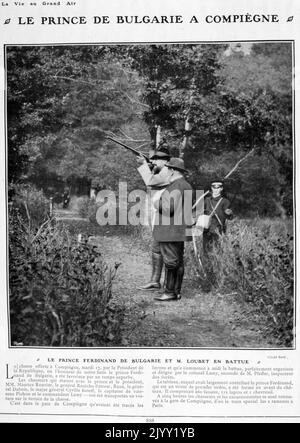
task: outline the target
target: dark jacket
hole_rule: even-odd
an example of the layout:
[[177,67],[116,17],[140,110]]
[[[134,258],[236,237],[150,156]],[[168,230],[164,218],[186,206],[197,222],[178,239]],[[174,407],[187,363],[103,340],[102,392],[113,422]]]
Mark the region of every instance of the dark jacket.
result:
[[[191,240],[190,234],[188,229],[192,224],[191,213],[192,199],[192,188],[186,180],[182,177],[180,177],[167,186],[155,206],[157,210],[153,231],[154,239],[159,242],[174,242],[187,241]],[[184,191],[190,191],[187,193]]]
[[228,199],[220,197],[214,198],[211,196],[205,199],[204,208],[204,213],[209,216],[213,211],[217,204],[220,199],[222,198],[221,202],[218,206],[215,213],[216,214],[211,217],[211,221],[209,229],[205,231],[222,233],[226,232],[226,219],[232,219],[233,215],[228,215],[224,212],[228,209],[230,209],[230,203]]

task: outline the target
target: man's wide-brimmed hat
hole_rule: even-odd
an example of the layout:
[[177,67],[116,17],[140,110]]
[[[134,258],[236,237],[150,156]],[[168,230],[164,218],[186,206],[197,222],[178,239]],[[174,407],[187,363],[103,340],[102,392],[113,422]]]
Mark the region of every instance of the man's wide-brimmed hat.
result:
[[169,160],[171,156],[170,153],[169,148],[166,142],[163,140],[155,149],[151,156],[150,155],[150,160],[161,159],[165,159]]
[[166,163],[165,167],[166,166],[175,170],[177,170],[181,172],[188,172],[185,168],[184,161],[180,158],[173,157]]
[[165,159],[169,160],[170,158],[170,153],[164,150],[156,150],[158,151],[154,151],[150,157],[150,160],[161,159]]

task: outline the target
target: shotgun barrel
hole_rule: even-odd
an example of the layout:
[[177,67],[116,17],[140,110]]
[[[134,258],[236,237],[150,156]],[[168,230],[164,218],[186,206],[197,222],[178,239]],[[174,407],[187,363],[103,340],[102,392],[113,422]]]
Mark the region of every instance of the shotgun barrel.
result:
[[147,162],[150,163],[150,160],[148,156],[141,152],[115,139],[111,137],[107,136],[106,139],[110,140],[121,146],[135,154],[135,155],[144,157]]

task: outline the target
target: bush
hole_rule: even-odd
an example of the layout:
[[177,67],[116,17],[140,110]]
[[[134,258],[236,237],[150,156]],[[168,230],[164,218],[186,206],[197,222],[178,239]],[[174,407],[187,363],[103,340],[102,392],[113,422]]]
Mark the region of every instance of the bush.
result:
[[87,216],[90,222],[94,224],[97,224],[97,220],[96,217],[97,211],[99,207],[99,206],[94,199],[92,199],[89,204],[87,214]]
[[90,198],[86,196],[85,197],[81,197],[77,198],[76,203],[79,215],[83,218],[86,218],[88,215],[88,210],[90,202]]
[[253,304],[265,317],[267,321],[267,330],[272,332],[284,346],[291,346],[293,338],[294,297],[293,292],[293,281],[294,277],[293,262],[293,239],[284,222],[280,222],[280,230],[278,223],[269,220],[250,225],[241,221],[233,223],[225,236],[220,237],[220,242],[214,248],[210,254],[209,260],[213,268],[215,284],[218,288],[237,290],[244,296],[244,300]]
[[13,344],[20,343],[27,346],[103,346],[120,344],[120,328],[123,312],[121,308],[115,306],[112,300],[111,286],[117,267],[110,269],[104,264],[101,254],[96,247],[89,244],[80,244],[62,227],[58,228],[54,220],[50,220],[37,231],[29,231],[24,225],[20,217],[10,213],[9,272],[11,339]]
[[76,202],[79,215],[83,218],[88,218],[90,222],[95,224],[97,223],[96,218],[97,208],[98,210],[99,204],[94,200],[96,199],[91,199],[88,197],[79,197]]
[[20,185],[14,187],[12,202],[14,209],[17,209],[20,215],[25,222],[29,224],[30,228],[37,228],[41,223],[45,222],[49,215],[50,209],[50,204],[48,199],[46,198],[41,190],[37,190],[34,186],[30,185]]

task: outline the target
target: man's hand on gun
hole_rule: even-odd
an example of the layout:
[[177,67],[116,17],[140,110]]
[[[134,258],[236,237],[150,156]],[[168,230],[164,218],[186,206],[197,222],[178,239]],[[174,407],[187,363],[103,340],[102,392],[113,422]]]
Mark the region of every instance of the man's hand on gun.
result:
[[145,163],[147,163],[147,162],[144,156],[140,155],[139,155],[135,158],[137,158],[137,162],[140,166],[141,165]]

